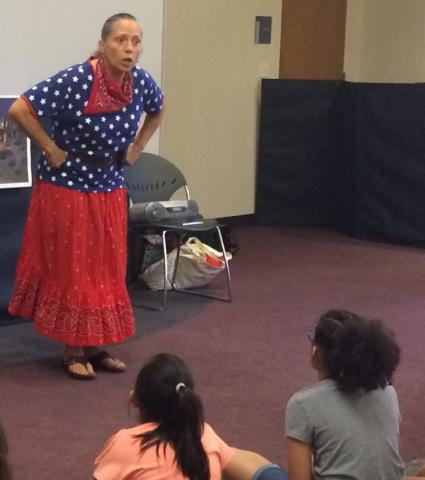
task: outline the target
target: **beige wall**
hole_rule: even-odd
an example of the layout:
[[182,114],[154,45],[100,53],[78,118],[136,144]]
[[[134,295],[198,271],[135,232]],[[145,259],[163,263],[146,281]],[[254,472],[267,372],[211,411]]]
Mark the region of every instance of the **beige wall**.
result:
[[344,67],[347,80],[369,82],[394,82],[398,83],[425,82],[425,0],[348,0],[345,58]]
[[[160,153],[174,162],[183,170],[191,188],[192,197],[197,200],[204,215],[220,217],[254,213],[259,91],[261,77],[278,78],[282,0],[165,0],[163,84],[167,98],[168,109],[166,119],[161,130]],[[255,18],[259,15],[272,17],[272,45],[258,45],[254,44],[255,32]]]

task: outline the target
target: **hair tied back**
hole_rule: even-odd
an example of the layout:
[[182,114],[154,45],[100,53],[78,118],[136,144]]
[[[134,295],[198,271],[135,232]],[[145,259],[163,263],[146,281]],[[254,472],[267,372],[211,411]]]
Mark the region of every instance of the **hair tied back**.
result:
[[181,382],[176,385],[175,390],[177,394],[180,394],[183,388],[186,388],[186,385],[183,383]]

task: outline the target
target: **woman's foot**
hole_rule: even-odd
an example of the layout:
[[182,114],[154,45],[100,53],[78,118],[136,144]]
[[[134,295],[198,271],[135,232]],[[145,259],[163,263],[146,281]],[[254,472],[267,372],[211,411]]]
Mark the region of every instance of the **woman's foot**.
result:
[[117,358],[112,356],[107,352],[105,350],[101,350],[97,347],[85,347],[84,351],[88,359],[92,366],[96,369],[105,371],[113,373],[121,373],[125,371],[126,367],[125,363]]
[[91,364],[87,360],[84,354],[82,347],[66,346],[63,358],[63,366],[68,375],[75,379],[82,380],[90,380],[95,379],[96,375]]
[[75,379],[82,380],[90,380],[95,379],[96,375],[91,364],[88,362],[84,356],[72,356],[68,357],[63,357],[63,364],[64,368],[68,375]]

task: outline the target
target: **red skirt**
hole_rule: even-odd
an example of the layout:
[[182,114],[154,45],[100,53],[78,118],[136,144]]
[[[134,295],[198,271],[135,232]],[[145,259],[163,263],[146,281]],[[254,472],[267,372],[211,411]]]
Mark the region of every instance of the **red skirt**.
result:
[[125,282],[127,249],[127,211],[125,189],[119,189],[113,192],[101,193],[80,192],[38,181],[33,190],[26,222],[23,243],[17,267],[15,288],[9,303],[10,314],[34,320],[36,329],[39,333],[68,345],[89,346],[117,343],[134,334],[134,316]]

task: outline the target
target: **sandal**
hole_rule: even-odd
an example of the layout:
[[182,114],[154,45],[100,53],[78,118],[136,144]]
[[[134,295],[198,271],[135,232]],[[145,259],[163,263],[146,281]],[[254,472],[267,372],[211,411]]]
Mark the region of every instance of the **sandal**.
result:
[[63,366],[68,375],[75,379],[82,380],[90,380],[95,379],[96,375],[91,364],[87,360],[84,356],[72,356],[63,358]]
[[112,357],[109,353],[103,350],[89,357],[89,362],[98,370],[102,370],[107,372],[116,373],[123,373],[126,369],[126,365],[122,361],[115,357]]

